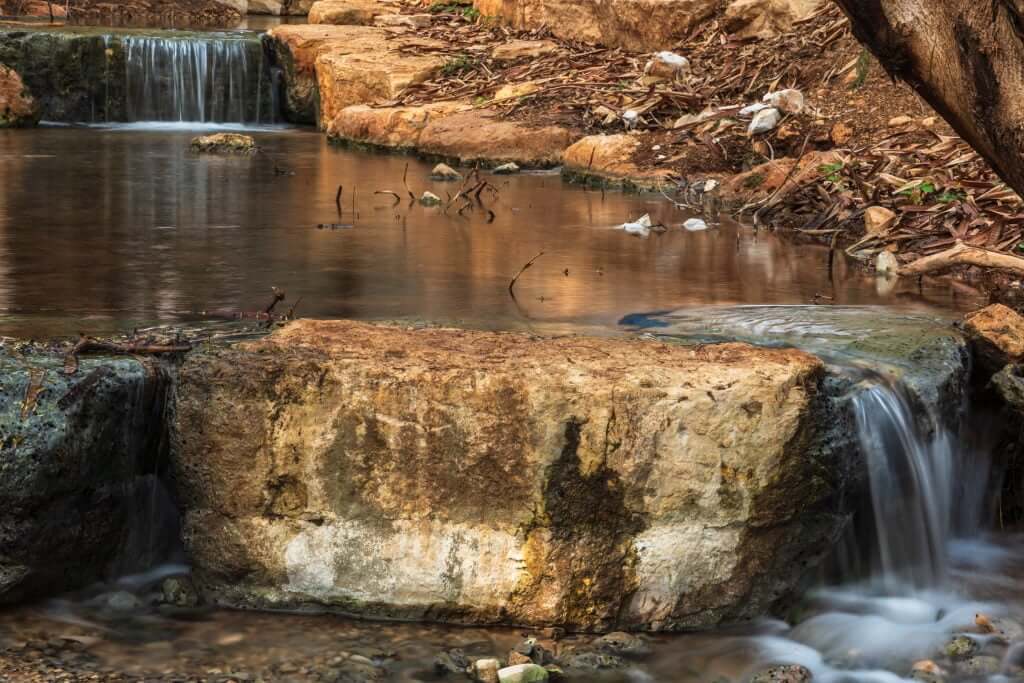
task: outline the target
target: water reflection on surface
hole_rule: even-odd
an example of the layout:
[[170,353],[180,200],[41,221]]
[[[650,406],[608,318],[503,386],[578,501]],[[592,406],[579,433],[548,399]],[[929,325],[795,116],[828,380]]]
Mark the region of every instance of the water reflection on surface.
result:
[[[978,302],[942,287],[903,282],[893,288],[838,261],[830,282],[825,248],[794,245],[734,224],[701,233],[687,233],[678,227],[684,217],[660,197],[603,193],[566,185],[554,174],[492,178],[501,196],[482,195],[496,218],[479,209],[464,214],[395,201],[374,191],[393,190],[404,196],[402,172],[409,163],[409,183],[417,195],[428,189],[445,198],[459,186],[428,180],[429,163],[405,157],[353,151],[331,146],[316,131],[296,129],[252,131],[264,153],[250,158],[197,157],[187,150],[192,130],[136,125],[110,129],[63,127],[0,132],[0,169],[6,181],[0,189],[0,334],[36,337],[84,332],[102,333],[149,323],[189,320],[264,307],[272,285],[285,289],[305,316],[431,319],[494,327],[609,326],[629,312],[709,304],[768,303],[921,304],[955,310]],[[613,227],[644,213],[672,227],[667,233],[640,240]],[[506,292],[510,277],[541,250],[546,252],[517,284],[515,301]],[[339,218],[334,197],[342,184],[344,214]],[[353,224],[352,228],[318,229],[319,224]]]

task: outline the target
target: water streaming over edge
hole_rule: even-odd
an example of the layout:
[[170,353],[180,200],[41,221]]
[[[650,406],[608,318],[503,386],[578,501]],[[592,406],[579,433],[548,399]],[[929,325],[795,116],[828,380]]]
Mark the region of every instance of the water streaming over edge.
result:
[[[122,41],[125,58],[126,95],[125,102],[126,121],[169,121],[186,122],[275,123],[277,102],[274,78],[270,75],[263,46],[259,41],[220,36],[208,38],[183,38],[127,36]],[[270,106],[263,106],[265,89],[272,94]]]
[[[991,580],[1021,558],[1013,551],[989,541],[983,534],[985,494],[990,484],[990,458],[971,419],[966,393],[966,375],[957,380],[956,405],[943,407],[935,397],[943,393],[913,377],[913,359],[883,358],[869,339],[890,330],[930,324],[927,319],[908,315],[904,320],[885,315],[878,309],[832,309],[815,316],[805,307],[747,307],[687,309],[668,314],[630,317],[626,323],[667,336],[734,338],[773,345],[792,344],[816,353],[830,362],[833,374],[849,384],[846,396],[855,421],[867,478],[868,496],[834,557],[834,572],[822,587],[811,591],[798,609],[794,627],[772,619],[757,625],[747,634],[693,637],[699,647],[672,662],[710,675],[720,665],[719,673],[745,678],[771,665],[801,665],[822,681],[895,681],[910,676],[915,662],[941,658],[945,644],[958,633],[966,636],[980,652],[997,652],[1008,671],[1018,649],[1005,650],[998,636],[979,634],[975,616],[1006,617],[1008,605],[976,598],[975,579]],[[953,678],[971,678],[953,670]],[[902,332],[891,332],[890,344]]]

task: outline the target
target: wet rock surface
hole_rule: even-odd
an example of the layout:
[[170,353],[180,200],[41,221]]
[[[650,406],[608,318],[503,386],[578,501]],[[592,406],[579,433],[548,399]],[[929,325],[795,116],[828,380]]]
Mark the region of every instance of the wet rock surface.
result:
[[[17,601],[45,593],[52,595],[124,569],[125,555],[140,551],[131,545],[131,534],[146,485],[145,475],[155,473],[164,432],[163,409],[167,385],[158,367],[132,359],[82,359],[77,374],[65,375],[62,355],[0,348],[0,603]],[[146,561],[152,558],[136,557],[129,560]]]
[[291,121],[299,123],[319,123],[322,128],[330,129],[332,122],[345,107],[392,100],[408,86],[425,80],[442,68],[445,60],[422,50],[431,46],[438,47],[436,42],[412,37],[394,36],[385,29],[367,26],[310,24],[281,26],[271,31],[279,61],[285,69],[285,113]]
[[191,140],[190,147],[193,152],[206,154],[247,155],[255,154],[258,148],[253,137],[248,135],[225,133],[218,133],[209,135],[199,136]]
[[563,175],[570,179],[584,182],[643,189],[655,187],[667,187],[671,182],[672,175],[664,170],[642,168],[633,160],[642,143],[638,137],[626,134],[589,136],[577,141],[565,151],[563,162]]
[[[258,122],[261,114],[269,118],[273,100],[269,65],[264,59],[264,47],[259,34],[233,34],[228,40],[224,34],[198,31],[145,30],[98,27],[54,27],[29,29],[6,27],[0,30],[0,63],[14,71],[24,84],[23,92],[38,104],[33,116],[48,121],[82,123],[133,121],[137,117],[177,121],[181,114],[197,120],[219,120],[231,113],[243,120]],[[187,46],[191,40],[191,53],[209,52],[207,80],[196,81],[198,74],[171,73],[171,62],[193,58],[170,52],[148,51],[157,44]],[[168,111],[174,98],[179,97],[193,107],[198,107],[198,100],[190,100],[184,94],[198,88],[206,91],[209,110],[202,113],[190,111]],[[235,83],[235,88],[246,86],[247,90],[228,97],[226,85],[229,79]],[[143,53],[156,72],[150,81],[143,71]],[[233,50],[239,61],[228,65],[226,54]],[[215,112],[214,102],[220,102],[221,110]],[[133,49],[135,61],[128,59]]]
[[18,74],[8,67],[0,65],[0,128],[11,127],[25,127],[35,125],[39,120],[41,113],[39,106],[29,92]]
[[[820,362],[804,353],[729,345],[690,349],[638,342],[576,339],[534,340],[519,335],[397,328],[345,322],[304,321],[289,326],[260,342],[191,353],[182,371],[176,414],[176,473],[187,514],[185,537],[201,589],[220,603],[257,607],[313,605],[374,616],[402,616],[466,622],[514,621],[602,629],[618,626],[659,629],[715,624],[762,613],[787,593],[806,566],[812,567],[844,523],[844,512],[834,506],[846,469],[827,466],[836,478],[821,479],[822,464],[850,456],[841,437],[825,443]],[[590,567],[581,577],[569,567]]]

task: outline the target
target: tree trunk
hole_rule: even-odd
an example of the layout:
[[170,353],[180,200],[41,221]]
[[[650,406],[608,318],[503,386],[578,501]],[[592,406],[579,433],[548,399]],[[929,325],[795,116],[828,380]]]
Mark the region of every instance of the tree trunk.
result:
[[926,100],[986,159],[1005,182],[1024,196],[1024,0],[835,0],[850,19],[855,36],[872,51],[892,77],[904,80]]

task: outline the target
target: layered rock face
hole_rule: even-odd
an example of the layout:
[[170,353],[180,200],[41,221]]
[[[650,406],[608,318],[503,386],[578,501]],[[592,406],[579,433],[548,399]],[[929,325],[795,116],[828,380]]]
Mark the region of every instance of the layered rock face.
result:
[[426,54],[404,54],[402,49],[412,47],[430,47],[432,42],[411,37],[391,39],[385,29],[362,26],[308,25],[286,25],[274,29],[271,33],[277,47],[278,58],[285,70],[287,81],[285,111],[291,121],[306,123],[319,123],[325,128],[345,107],[393,99],[408,85],[426,80],[444,65],[442,57]]
[[[141,521],[137,507],[147,483],[143,475],[152,475],[161,446],[165,384],[156,370],[132,359],[102,360],[83,359],[76,375],[65,375],[62,358],[48,355],[24,355],[0,351],[0,603],[12,602],[43,594],[53,595],[103,577],[109,571],[131,569],[122,564],[132,533],[134,522]],[[153,558],[135,556],[142,563]]]
[[[474,6],[485,16],[495,18],[518,28],[531,29],[547,25],[555,35],[563,38],[613,46],[641,52],[669,49],[701,23],[718,14],[722,6],[720,0],[474,0]],[[726,5],[723,17],[724,28],[742,39],[769,37],[818,11],[825,4],[825,0],[732,0]]]
[[251,14],[267,14],[276,16],[293,15],[304,15],[308,14],[315,0],[247,0],[247,11]]
[[668,49],[699,24],[714,15],[719,5],[718,0],[475,0],[474,5],[485,16],[497,18],[517,28],[535,28],[543,25],[548,27],[559,37],[620,47],[631,50],[646,52],[661,49]]
[[850,424],[820,389],[825,370],[817,358],[795,350],[765,350],[741,344],[687,347],[652,342],[577,338],[539,339],[525,335],[378,326],[349,322],[299,321],[259,341],[193,352],[182,367],[173,426],[176,476],[186,515],[184,537],[200,583],[220,603],[250,607],[319,607],[377,617],[409,617],[472,623],[558,624],[577,629],[672,629],[712,625],[762,614],[791,590],[801,575],[825,553],[846,519],[838,504],[848,484]]

